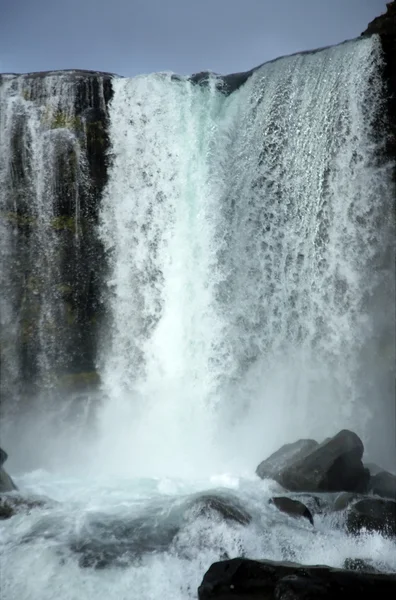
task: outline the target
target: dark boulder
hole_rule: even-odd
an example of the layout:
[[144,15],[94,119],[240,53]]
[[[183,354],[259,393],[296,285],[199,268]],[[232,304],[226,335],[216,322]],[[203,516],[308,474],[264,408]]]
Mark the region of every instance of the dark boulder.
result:
[[8,457],[8,455],[0,446],[0,467],[5,463]]
[[0,493],[4,493],[13,491],[17,490],[17,487],[10,476],[8,474],[1,466],[0,469]]
[[301,439],[295,442],[283,445],[281,448],[272,454],[266,459],[260,463],[256,470],[256,474],[263,479],[269,478],[274,480],[283,485],[282,478],[283,473],[288,467],[309,454],[314,449],[319,445],[316,441],[309,439]]
[[302,458],[289,465],[282,473],[279,482],[287,489],[294,491],[333,492],[340,491],[363,492],[367,489],[369,477],[369,471],[365,469],[361,460],[364,449],[362,441],[355,433],[347,430],[342,430],[338,434],[319,445]]
[[269,502],[275,506],[278,510],[291,516],[297,518],[302,517],[306,519],[314,526],[314,523],[312,515],[309,509],[301,502],[285,496],[275,497],[271,498]]
[[341,511],[347,509],[352,503],[362,499],[361,495],[350,492],[342,492],[335,497],[334,502],[332,506],[332,511]]
[[360,598],[371,598],[376,595],[383,598],[393,598],[396,593],[396,574],[381,574],[334,569],[326,566],[309,566],[292,563],[281,563],[268,560],[258,561],[240,558],[213,563],[206,573],[198,590],[199,600],[208,600],[212,599],[221,600],[300,600],[349,600],[355,595]]
[[22,496],[19,494],[5,494],[0,497],[0,520],[4,520],[9,518],[20,512],[30,512],[30,510],[37,508],[41,508],[48,505],[49,501],[46,499],[34,497],[27,498]]
[[344,568],[348,570],[355,571],[373,573],[381,573],[376,567],[374,567],[370,560],[365,560],[358,558],[353,559],[348,557],[344,562]]
[[377,498],[365,498],[352,505],[346,519],[346,526],[349,532],[356,534],[364,530],[378,532],[390,536],[396,536],[396,502]]
[[370,492],[383,498],[388,498],[396,501],[396,476],[386,471],[383,471],[378,473],[371,477],[369,484],[369,490]]
[[235,522],[242,525],[248,525],[251,521],[251,516],[241,505],[238,499],[229,494],[223,496],[219,494],[200,494],[188,502],[196,517],[200,517],[202,516],[210,518],[215,514],[216,514],[226,521],[231,522]]

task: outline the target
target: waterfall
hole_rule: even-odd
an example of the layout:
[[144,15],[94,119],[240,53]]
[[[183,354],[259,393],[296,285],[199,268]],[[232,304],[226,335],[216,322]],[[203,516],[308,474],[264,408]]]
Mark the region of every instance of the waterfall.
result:
[[304,434],[321,438],[345,426],[356,430],[372,449],[389,450],[394,429],[392,410],[394,343],[394,283],[391,166],[383,156],[381,56],[380,41],[374,36],[320,51],[280,59],[259,68],[241,88],[227,97],[214,76],[201,85],[162,74],[115,80],[110,112],[111,168],[100,208],[100,234],[108,261],[108,284],[104,296],[110,317],[102,336],[101,369],[105,399],[99,419],[105,460],[137,473],[195,473],[215,464],[250,465],[281,444]]

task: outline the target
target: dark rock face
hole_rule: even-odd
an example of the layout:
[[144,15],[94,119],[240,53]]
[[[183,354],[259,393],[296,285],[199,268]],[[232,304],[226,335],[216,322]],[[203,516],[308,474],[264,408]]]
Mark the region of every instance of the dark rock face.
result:
[[[8,454],[0,447],[0,493],[10,492],[18,489],[10,476],[8,474],[3,468],[2,466],[8,458]],[[0,511],[3,515],[3,510]],[[5,517],[0,517],[3,518]]]
[[0,446],[0,467],[4,464],[8,457],[8,455]]
[[268,478],[273,479],[283,486],[282,475],[285,469],[289,466],[308,455],[308,454],[319,445],[316,441],[308,439],[302,439],[290,444],[286,444],[265,460],[260,463],[256,470],[256,474],[263,479]]
[[278,510],[287,514],[295,518],[302,517],[306,519],[314,526],[314,523],[312,515],[309,509],[301,502],[297,500],[292,499],[288,497],[274,497],[270,499],[270,503],[274,505]]
[[[394,1],[387,3],[387,9],[385,13],[375,18],[368,26],[362,35],[380,34],[382,46],[384,53],[384,65],[383,78],[387,88],[388,136],[386,140],[385,155],[396,161],[396,2]],[[396,167],[394,170],[394,178],[396,184]]]
[[10,476],[8,474],[3,468],[4,467],[0,467],[0,493],[10,492],[18,489],[17,488],[17,487]]
[[346,524],[348,531],[352,533],[358,533],[363,530],[378,532],[390,536],[396,536],[396,502],[391,500],[386,500],[374,498],[365,498],[352,505],[348,514]]
[[35,389],[63,387],[65,377],[95,372],[97,335],[101,317],[100,292],[103,277],[104,253],[97,231],[99,200],[107,177],[108,123],[107,107],[112,95],[111,75],[85,71],[55,72],[0,76],[0,90],[1,110],[7,113],[6,126],[2,134],[4,142],[0,149],[6,155],[0,159],[10,167],[4,171],[0,193],[0,233],[9,254],[3,268],[2,281],[5,304],[2,308],[8,319],[0,334],[2,397],[14,402],[12,396],[34,395]]
[[339,491],[366,491],[369,475],[369,471],[362,465],[363,445],[359,437],[351,431],[344,430],[319,445],[310,440],[301,440],[293,445],[285,446],[258,466],[256,473],[260,476],[272,477],[285,488],[291,491],[332,492]]
[[283,600],[320,600],[349,600],[355,594],[362,598],[381,597],[387,597],[392,598],[396,593],[396,575],[389,575],[333,569],[325,566],[305,566],[292,563],[280,563],[267,560],[259,561],[238,558],[219,562],[213,564],[206,573],[198,590],[199,600],[233,600],[237,599],[246,600],[270,599]]
[[371,477],[369,484],[369,491],[383,498],[387,498],[392,499],[396,501],[396,476],[386,471],[380,471],[380,472]]

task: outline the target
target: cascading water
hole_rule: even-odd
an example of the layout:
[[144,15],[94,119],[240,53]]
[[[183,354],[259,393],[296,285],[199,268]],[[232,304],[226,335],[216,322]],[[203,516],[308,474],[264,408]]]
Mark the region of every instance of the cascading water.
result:
[[[258,68],[243,86],[228,96],[221,91],[221,80],[211,76],[201,85],[164,74],[112,80],[113,97],[109,107],[110,166],[108,182],[100,200],[98,235],[105,252],[107,285],[100,289],[107,319],[100,333],[98,365],[102,383],[102,400],[95,415],[96,439],[85,440],[86,453],[77,460],[69,451],[75,440],[66,426],[60,445],[58,429],[47,445],[65,464],[48,459],[39,463],[44,469],[14,477],[24,494],[42,493],[59,502],[11,517],[0,530],[3,600],[105,599],[184,600],[196,597],[196,588],[209,564],[226,555],[343,566],[345,558],[371,559],[380,570],[396,571],[393,541],[377,533],[348,536],[343,528],[345,512],[315,514],[314,526],[273,511],[267,501],[280,487],[253,476],[257,462],[283,443],[308,434],[319,440],[347,426],[363,436],[368,453],[394,468],[390,454],[394,432],[394,228],[391,168],[384,151],[382,68],[380,42],[375,36],[312,53],[284,58]],[[38,269],[49,286],[58,271],[56,253],[46,223],[52,219],[53,177],[50,146],[29,143],[38,168],[25,174],[34,184],[34,218],[44,223],[37,237]],[[2,275],[9,302],[2,317],[12,336],[17,334],[10,273],[17,245],[9,226],[1,239],[4,260]],[[194,503],[206,489],[251,513],[250,525],[233,522]],[[41,131],[35,109],[10,79],[6,101],[34,114],[22,123],[34,132]],[[42,305],[41,332],[57,304],[39,294]],[[39,349],[38,356],[55,357],[50,335]],[[15,122],[15,109],[2,110],[3,130]],[[14,181],[8,165],[2,173],[3,191]],[[18,363],[6,346],[7,363],[18,373]],[[60,131],[45,135],[68,138],[68,133]],[[54,336],[61,352],[64,339]],[[12,458],[12,436],[7,447]]]
[[[109,302],[111,310],[110,343],[104,343],[104,383],[107,399],[103,416],[106,456],[122,467],[122,457],[139,455],[138,465],[128,461],[127,470],[168,473],[183,469],[213,469],[218,446],[242,448],[249,467],[279,444],[302,435],[323,437],[345,426],[353,428],[375,447],[378,430],[373,425],[372,397],[392,357],[378,357],[383,315],[376,310],[380,303],[391,315],[392,289],[383,288],[393,266],[384,264],[391,242],[391,204],[390,167],[379,162],[381,140],[376,139],[374,128],[382,107],[382,86],[379,74],[380,48],[370,39],[318,52],[279,60],[259,68],[244,86],[226,99],[211,78],[205,87],[159,75],[115,81],[110,114],[113,163],[102,206],[101,233],[110,257]],[[385,406],[392,404],[387,397],[379,423],[386,424]]]

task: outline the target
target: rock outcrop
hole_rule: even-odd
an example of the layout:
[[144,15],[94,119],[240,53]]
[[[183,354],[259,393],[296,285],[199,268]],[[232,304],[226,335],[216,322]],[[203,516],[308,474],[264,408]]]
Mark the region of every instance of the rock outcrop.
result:
[[283,496],[281,497],[275,497],[271,498],[269,502],[275,506],[278,510],[295,518],[303,517],[309,521],[314,526],[314,521],[311,513],[309,509],[301,502],[288,497]]
[[271,600],[319,600],[349,600],[355,595],[364,598],[380,597],[391,598],[396,594],[396,574],[388,575],[373,573],[335,569],[325,566],[309,566],[292,563],[281,563],[268,560],[258,561],[239,558],[213,563],[205,575],[198,591],[199,600],[256,600],[260,598]]
[[351,505],[348,515],[346,523],[348,531],[355,534],[364,531],[372,531],[379,532],[387,536],[396,536],[396,502],[391,500],[387,500],[375,498],[364,498]]
[[287,490],[300,492],[332,492],[341,491],[364,492],[367,488],[370,475],[368,470],[363,466],[362,459],[364,447],[362,442],[356,434],[347,430],[343,430],[333,437],[329,438],[319,445],[311,440],[300,440],[292,444],[284,446],[265,461],[260,464],[255,472],[261,477],[269,477],[274,479]]
[[7,453],[2,449],[0,447],[0,493],[4,493],[11,492],[17,490],[17,486],[15,484],[12,479],[4,469],[3,466],[8,457]]

